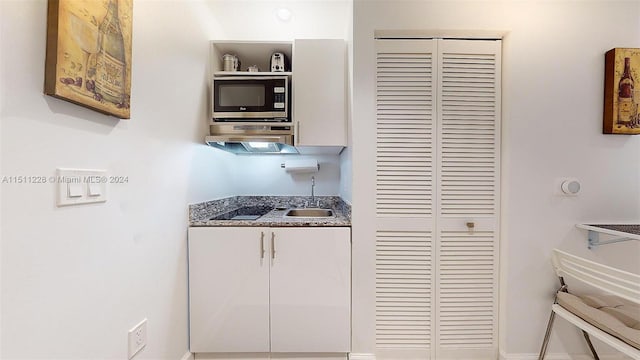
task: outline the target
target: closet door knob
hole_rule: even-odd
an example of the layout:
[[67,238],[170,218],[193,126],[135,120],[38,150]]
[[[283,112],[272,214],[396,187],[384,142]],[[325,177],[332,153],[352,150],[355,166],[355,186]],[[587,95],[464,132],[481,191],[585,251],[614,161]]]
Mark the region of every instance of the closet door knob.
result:
[[475,223],[473,222],[466,222],[466,226],[467,226],[469,232],[473,232],[475,228]]

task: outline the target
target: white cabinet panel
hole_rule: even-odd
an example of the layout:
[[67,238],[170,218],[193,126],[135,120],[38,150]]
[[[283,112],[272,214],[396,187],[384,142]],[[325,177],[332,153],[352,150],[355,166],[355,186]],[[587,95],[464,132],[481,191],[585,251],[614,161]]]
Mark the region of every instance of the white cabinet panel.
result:
[[269,342],[269,264],[268,251],[262,258],[261,247],[261,235],[265,236],[264,244],[266,251],[268,229],[233,227],[189,228],[189,290],[190,312],[190,352],[266,352],[270,351]]
[[292,112],[296,128],[295,141],[295,146],[347,146],[346,131],[347,127],[346,98],[346,45],[343,39],[298,39],[294,41],[292,63],[293,74],[292,83],[293,96],[292,101],[293,105]]
[[275,255],[272,259],[271,274],[271,351],[276,352],[348,352],[350,348],[350,228],[275,228],[274,233]]
[[190,351],[197,353],[268,353],[345,353],[350,351],[350,279],[351,269],[350,228],[327,227],[323,228],[191,227],[189,233]]

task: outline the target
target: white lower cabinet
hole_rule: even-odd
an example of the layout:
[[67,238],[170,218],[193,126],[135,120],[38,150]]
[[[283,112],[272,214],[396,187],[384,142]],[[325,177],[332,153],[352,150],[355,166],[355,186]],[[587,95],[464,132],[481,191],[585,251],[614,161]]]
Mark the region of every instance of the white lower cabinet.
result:
[[189,301],[190,323],[190,351],[195,352],[268,352],[270,348],[269,337],[269,257],[260,258],[261,234],[265,234],[270,230],[247,227],[230,228],[224,227],[195,227],[189,229]]
[[272,263],[270,275],[271,352],[348,352],[350,348],[350,228],[272,228],[275,239],[275,256],[271,259]]
[[253,227],[191,227],[189,233],[190,351],[196,353],[214,352],[273,353],[345,353],[350,351],[350,228],[340,227],[259,228]]

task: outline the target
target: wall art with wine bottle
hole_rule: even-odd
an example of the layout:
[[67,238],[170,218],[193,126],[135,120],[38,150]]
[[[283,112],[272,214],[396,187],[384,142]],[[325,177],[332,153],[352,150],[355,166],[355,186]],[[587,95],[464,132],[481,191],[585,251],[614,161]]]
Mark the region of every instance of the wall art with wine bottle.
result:
[[130,119],[132,32],[132,0],[48,0],[47,39],[44,93],[110,115],[123,119]]
[[615,48],[606,52],[605,57],[605,77],[603,133],[608,134],[640,134],[640,48]]

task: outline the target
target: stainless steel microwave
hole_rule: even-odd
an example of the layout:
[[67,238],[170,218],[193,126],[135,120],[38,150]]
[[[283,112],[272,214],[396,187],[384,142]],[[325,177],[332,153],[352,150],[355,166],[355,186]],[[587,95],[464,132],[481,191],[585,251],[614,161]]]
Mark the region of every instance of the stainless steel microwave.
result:
[[290,122],[289,96],[289,83],[288,76],[255,76],[233,75],[231,76],[218,76],[213,79],[211,104],[213,120],[217,122],[240,121],[253,122],[257,121],[280,122]]

